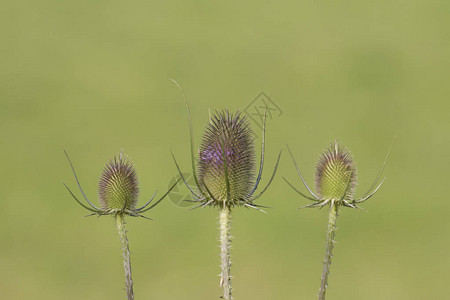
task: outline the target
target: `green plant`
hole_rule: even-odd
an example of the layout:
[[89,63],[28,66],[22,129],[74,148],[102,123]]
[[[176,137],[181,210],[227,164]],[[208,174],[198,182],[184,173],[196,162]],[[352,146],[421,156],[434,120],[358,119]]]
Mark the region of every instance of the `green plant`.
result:
[[68,187],[65,183],[63,183],[73,198],[84,208],[91,212],[90,216],[96,215],[100,216],[105,215],[110,215],[114,217],[121,242],[126,283],[126,291],[128,300],[134,299],[133,284],[129,246],[124,217],[128,216],[148,218],[141,214],[151,209],[161,202],[172,189],[178,181],[157,201],[154,204],[150,205],[156,194],[156,192],[146,204],[140,208],[136,208],[139,191],[139,180],[133,164],[126,154],[121,153],[107,163],[100,177],[98,192],[101,207],[98,207],[88,200],[82,188],[67,152],[65,152],[67,158],[78,186],[86,202],[86,203],[81,202]]
[[335,140],[322,154],[316,168],[315,182],[316,194],[311,190],[304,179],[291,151],[288,146],[288,150],[298,174],[311,196],[304,194],[291,184],[287,179],[283,177],[287,184],[303,197],[314,202],[303,207],[323,207],[330,204],[326,242],[325,256],[323,264],[323,270],[321,278],[321,283],[319,291],[319,300],[325,299],[327,285],[332,256],[337,217],[340,207],[361,208],[357,205],[372,197],[379,189],[383,183],[384,179],[378,184],[380,179],[390,152],[390,148],[379,173],[369,190],[360,199],[354,199],[354,196],[357,183],[357,175],[356,170],[351,153],[344,147]]
[[189,107],[181,87],[174,81],[183,95],[186,104],[189,120],[192,171],[196,186],[191,187],[186,181],[173,153],[172,154],[175,164],[183,181],[191,193],[197,205],[193,208],[212,206],[219,208],[219,219],[221,262],[221,272],[220,285],[223,289],[223,298],[227,300],[232,299],[231,266],[230,254],[231,242],[231,212],[233,208],[241,206],[261,210],[261,206],[254,203],[269,187],[276,173],[281,154],[280,150],[273,173],[265,188],[260,192],[255,194],[261,179],[264,162],[264,149],[265,119],[263,129],[263,138],[259,173],[255,175],[255,164],[256,158],[254,140],[248,120],[238,112],[231,114],[228,110],[218,111],[211,117],[202,138],[202,142],[199,151],[199,162],[197,167],[194,158],[194,147],[192,121]]

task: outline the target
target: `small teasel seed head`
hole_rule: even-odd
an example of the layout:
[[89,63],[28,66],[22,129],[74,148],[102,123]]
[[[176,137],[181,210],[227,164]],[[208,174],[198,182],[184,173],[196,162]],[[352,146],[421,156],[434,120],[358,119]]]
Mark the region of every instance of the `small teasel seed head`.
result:
[[[226,206],[230,206],[242,204],[247,200],[250,195],[255,178],[255,162],[256,156],[254,146],[254,139],[249,122],[246,117],[241,115],[239,111],[234,114],[230,114],[228,110],[217,112],[212,116],[203,136],[199,152],[198,177],[202,189],[207,190],[216,201],[215,205]],[[229,199],[227,199],[227,180],[229,184]]]
[[139,190],[139,184],[138,177],[133,164],[126,154],[121,153],[107,163],[100,177],[98,192],[100,202],[104,211],[115,212],[125,210],[130,210],[134,209],[137,201]]
[[318,196],[324,200],[353,200],[354,195],[357,183],[357,177],[356,170],[351,153],[337,141],[334,141],[322,154],[316,167],[316,178],[315,183]]

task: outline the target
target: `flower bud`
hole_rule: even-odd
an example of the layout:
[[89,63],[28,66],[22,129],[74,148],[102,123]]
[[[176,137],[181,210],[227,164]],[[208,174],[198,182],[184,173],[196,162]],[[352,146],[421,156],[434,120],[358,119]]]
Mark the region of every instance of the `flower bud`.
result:
[[126,154],[120,153],[118,157],[115,156],[109,163],[107,163],[100,177],[98,192],[100,202],[104,211],[113,211],[130,210],[134,209],[138,198],[139,189],[138,184],[139,184],[138,177],[133,164]]
[[207,191],[214,200],[228,206],[237,204],[242,201],[246,201],[251,193],[255,178],[255,158],[254,140],[248,120],[238,112],[233,115],[227,110],[221,112],[217,112],[212,116],[203,136],[199,153],[198,175],[200,187]]
[[350,152],[336,141],[335,140],[322,154],[316,167],[316,178],[315,182],[316,186],[316,190],[319,198],[323,200],[353,200],[354,195],[357,182],[357,175],[352,156]]

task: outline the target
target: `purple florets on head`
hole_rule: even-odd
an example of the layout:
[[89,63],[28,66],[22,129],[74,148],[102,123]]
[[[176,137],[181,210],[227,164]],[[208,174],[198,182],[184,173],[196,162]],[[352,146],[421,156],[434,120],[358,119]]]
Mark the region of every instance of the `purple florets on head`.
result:
[[200,159],[198,166],[199,184],[209,192],[210,196],[219,202],[227,202],[230,204],[236,204],[240,201],[245,201],[250,195],[255,179],[255,160],[256,156],[254,146],[254,141],[249,123],[246,118],[238,112],[233,115],[226,110],[221,112],[217,112],[212,117],[207,127],[203,137],[199,153]]
[[255,137],[251,129],[248,119],[238,111],[233,115],[227,110],[217,111],[210,118],[203,135],[198,155],[198,164],[195,160],[192,120],[189,105],[180,86],[174,81],[182,93],[186,104],[189,121],[192,172],[195,182],[194,186],[189,185],[173,153],[171,153],[181,179],[189,190],[193,198],[192,202],[199,203],[194,208],[210,206],[218,206],[222,208],[229,208],[237,206],[242,206],[259,210],[263,206],[255,204],[254,201],[261,197],[269,187],[275,176],[281,156],[281,150],[278,155],[273,172],[265,187],[257,193],[263,170],[265,146],[265,128],[267,113],[267,107],[264,115],[261,150],[261,157],[258,173],[256,169]]

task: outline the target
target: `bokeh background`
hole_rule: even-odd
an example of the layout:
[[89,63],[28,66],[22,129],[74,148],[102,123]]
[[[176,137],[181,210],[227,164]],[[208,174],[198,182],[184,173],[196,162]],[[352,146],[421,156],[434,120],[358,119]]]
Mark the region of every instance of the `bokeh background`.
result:
[[[173,150],[185,172],[189,172],[189,143],[186,111],[180,93],[168,77],[177,79],[190,101],[197,145],[208,118],[208,109],[245,110],[264,91],[282,111],[268,120],[266,162],[263,183],[267,182],[278,151],[288,142],[310,185],[313,181],[315,164],[320,153],[333,139],[340,139],[353,153],[359,170],[358,194],[363,194],[375,177],[394,136],[398,136],[385,172],[386,184],[364,207],[368,212],[343,209],[338,222],[337,242],[328,291],[328,299],[448,299],[449,266],[449,162],[450,1],[241,1],[4,1],[0,2],[0,136],[1,140],[0,205],[0,299],[125,299],[120,245],[112,217],[81,217],[88,214],[72,200],[62,184],[63,180],[76,191],[76,184],[62,150],[68,150],[86,192],[96,202],[97,182],[104,163],[122,148],[134,159],[141,181],[141,202],[147,200],[156,189],[162,194],[177,172],[169,153]],[[328,209],[297,210],[307,203],[283,182],[281,175],[301,186],[290,158],[284,152],[276,180],[259,203],[273,207],[267,215],[253,210],[236,209],[234,213],[233,271],[235,299],[315,299],[320,281]],[[218,299],[220,292],[216,209],[189,210],[168,200],[147,214],[153,221],[128,218],[136,299]]]

